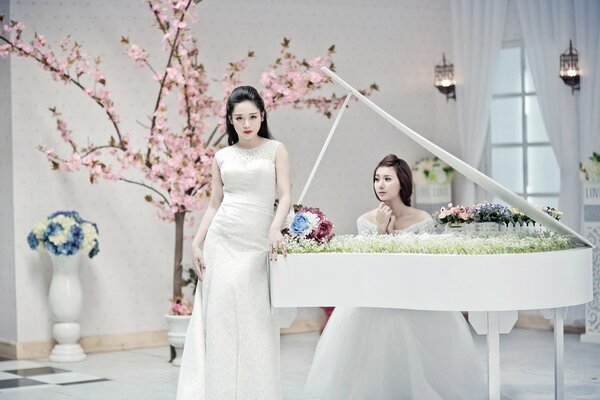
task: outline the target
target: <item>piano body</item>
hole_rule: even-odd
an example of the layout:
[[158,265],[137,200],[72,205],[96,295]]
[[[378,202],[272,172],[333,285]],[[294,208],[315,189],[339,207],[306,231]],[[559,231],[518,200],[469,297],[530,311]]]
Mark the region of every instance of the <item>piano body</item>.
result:
[[581,236],[480,172],[402,124],[328,69],[322,69],[348,93],[303,190],[299,203],[305,194],[350,98],[354,96],[401,131],[462,174],[512,206],[516,207],[548,229],[572,237],[577,246],[571,250],[535,253],[484,255],[380,254],[321,253],[317,254],[292,254],[270,264],[270,284],[272,305],[278,313],[281,326],[289,326],[295,317],[295,307],[339,306],[396,308],[418,310],[453,311],[468,311],[470,323],[478,334],[487,335],[489,399],[500,400],[499,335],[509,333],[516,322],[518,310],[540,310],[545,318],[554,320],[554,367],[555,399],[564,399],[564,375],[563,365],[564,345],[563,326],[567,307],[586,303],[592,300],[592,245]]

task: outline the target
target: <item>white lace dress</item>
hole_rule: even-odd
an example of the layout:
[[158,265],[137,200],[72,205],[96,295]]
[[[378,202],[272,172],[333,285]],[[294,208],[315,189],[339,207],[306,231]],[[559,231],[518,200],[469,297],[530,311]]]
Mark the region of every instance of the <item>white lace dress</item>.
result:
[[[481,362],[466,322],[460,313],[376,308],[359,308],[337,307],[329,320],[317,347],[305,389],[304,398],[326,400],[474,400],[487,398],[487,389]],[[433,231],[433,221],[428,219],[394,233],[424,233]],[[362,217],[357,222],[359,234],[364,235],[376,234],[376,226]]]
[[222,203],[211,223],[203,247],[206,271],[201,290],[197,290],[194,307],[186,339],[179,378],[177,400],[265,400],[280,399],[279,376],[275,332],[269,298],[267,263],[268,231],[274,217],[274,203],[276,192],[275,153],[279,142],[270,140],[256,148],[248,150],[232,145],[217,152],[215,156],[222,177],[224,195]]

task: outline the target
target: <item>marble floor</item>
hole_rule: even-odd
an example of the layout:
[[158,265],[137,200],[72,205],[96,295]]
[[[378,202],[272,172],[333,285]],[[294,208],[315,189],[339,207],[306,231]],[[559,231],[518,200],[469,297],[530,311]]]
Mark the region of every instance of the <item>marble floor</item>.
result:
[[[86,361],[66,364],[51,363],[44,359],[27,361],[0,360],[0,400],[174,400],[178,370],[167,362],[168,348],[162,347],[105,353],[90,354]],[[501,366],[502,398],[514,400],[540,400],[553,398],[553,337],[551,332],[515,329],[512,333],[501,337]],[[567,399],[600,399],[600,345],[580,344],[579,335],[565,335],[565,382]],[[282,335],[282,377],[285,400],[299,399],[318,337],[316,333]],[[482,365],[485,365],[486,345],[484,337],[474,336],[481,355]]]

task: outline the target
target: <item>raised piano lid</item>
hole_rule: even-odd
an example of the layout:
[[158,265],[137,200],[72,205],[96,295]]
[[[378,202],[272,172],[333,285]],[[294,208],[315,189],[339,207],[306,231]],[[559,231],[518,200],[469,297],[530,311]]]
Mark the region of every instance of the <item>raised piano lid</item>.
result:
[[322,70],[336,82],[359,100],[385,119],[414,141],[445,162],[463,175],[482,187],[495,196],[503,200],[508,204],[517,208],[536,221],[545,227],[555,232],[566,235],[572,236],[574,241],[580,246],[593,247],[592,244],[579,234],[562,223],[556,220],[527,201],[476,169],[452,154],[426,139],[410,128],[400,122],[363,95],[353,87],[346,82],[328,68],[322,66]]

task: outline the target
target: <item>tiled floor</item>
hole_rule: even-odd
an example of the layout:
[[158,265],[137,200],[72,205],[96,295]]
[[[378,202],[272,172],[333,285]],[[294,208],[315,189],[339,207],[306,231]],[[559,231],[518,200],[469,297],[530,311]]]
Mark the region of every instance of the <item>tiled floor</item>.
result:
[[[51,363],[46,360],[20,361],[0,360],[0,400],[170,400],[175,398],[178,370],[167,362],[168,349],[164,347],[116,352],[90,354],[85,361],[73,363]],[[545,332],[515,329],[510,335],[501,336],[501,372],[503,399],[520,400],[536,400],[553,399],[553,338],[551,332]],[[582,400],[600,400],[600,345],[581,344],[578,335],[565,335],[565,382],[567,399]],[[282,337],[282,382],[285,400],[299,399],[310,365],[318,334],[287,335]],[[485,338],[477,336],[475,340],[482,357],[482,365],[485,365],[486,347]]]

